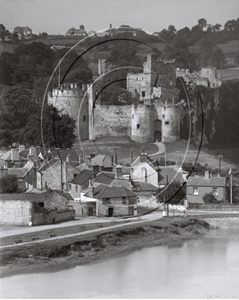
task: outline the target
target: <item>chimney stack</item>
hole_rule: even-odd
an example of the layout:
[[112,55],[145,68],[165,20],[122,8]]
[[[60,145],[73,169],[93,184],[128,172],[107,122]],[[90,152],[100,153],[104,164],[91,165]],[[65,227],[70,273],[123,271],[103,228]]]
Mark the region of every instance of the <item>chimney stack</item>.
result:
[[114,161],[115,167],[117,164],[117,157],[116,148],[114,148]]
[[71,162],[71,155],[69,153],[66,158],[66,161],[69,165]]
[[23,145],[19,145],[19,153],[23,151],[25,148],[25,146]]
[[89,185],[88,190],[89,192],[88,193],[90,198],[93,198],[94,196],[94,188],[92,184],[92,182],[93,181],[89,180]]
[[118,165],[117,165],[115,169],[115,178],[122,178],[122,167]]
[[32,146],[29,148],[29,156],[34,156],[32,157],[36,156],[36,148]]
[[210,177],[209,171],[205,171],[205,179],[209,179]]
[[13,147],[11,149],[11,160],[14,161],[18,161],[19,159],[19,150],[17,148]]

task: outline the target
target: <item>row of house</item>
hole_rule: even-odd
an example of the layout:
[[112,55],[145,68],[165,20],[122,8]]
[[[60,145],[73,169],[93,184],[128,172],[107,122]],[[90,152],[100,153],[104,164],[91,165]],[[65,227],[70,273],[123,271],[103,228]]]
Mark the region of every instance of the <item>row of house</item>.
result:
[[[78,155],[75,150],[57,149],[49,149],[45,151],[39,147],[27,149],[20,146],[12,149],[0,156],[0,163],[1,167],[0,178],[7,174],[17,175],[19,185],[26,193],[10,194],[0,194],[0,200],[2,207],[2,212],[12,210],[13,205],[20,207],[22,212],[26,209],[25,215],[29,214],[28,218],[24,217],[19,224],[26,225],[30,222],[34,225],[57,222],[76,217],[113,217],[137,215],[137,205],[142,205],[152,200],[157,201],[156,196],[158,190],[175,181],[182,183],[187,181],[187,193],[186,198],[189,203],[203,203],[203,196],[210,191],[219,200],[225,200],[226,177],[210,177],[208,172],[204,177],[196,176],[187,178],[189,174],[178,165],[166,166],[159,166],[158,161],[150,157],[143,152],[128,166],[117,165],[117,155],[112,156],[92,154],[88,156]],[[13,215],[2,213],[1,221],[12,223],[19,219]],[[54,204],[57,198],[62,204],[61,211],[58,206],[51,207],[47,204],[50,200]]]

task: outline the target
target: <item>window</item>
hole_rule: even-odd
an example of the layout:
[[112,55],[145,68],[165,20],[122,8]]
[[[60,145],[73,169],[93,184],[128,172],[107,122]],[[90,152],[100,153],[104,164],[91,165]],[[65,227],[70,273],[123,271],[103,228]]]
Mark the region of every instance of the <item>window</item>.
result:
[[132,115],[132,119],[134,119],[134,115]]
[[214,196],[218,196],[218,188],[213,188],[212,192]]
[[78,186],[76,184],[75,189],[76,194],[78,191]]
[[69,190],[71,190],[71,184],[69,184]]
[[193,191],[193,195],[199,195],[199,191],[198,188],[194,188]]
[[122,204],[126,204],[126,197],[122,197]]
[[145,97],[145,91],[142,91],[142,97]]
[[169,121],[165,121],[165,125],[169,125]]
[[83,116],[83,121],[86,121],[86,116]]
[[141,128],[140,127],[140,124],[137,124],[137,129]]
[[43,207],[44,209],[44,202],[39,202],[39,206]]

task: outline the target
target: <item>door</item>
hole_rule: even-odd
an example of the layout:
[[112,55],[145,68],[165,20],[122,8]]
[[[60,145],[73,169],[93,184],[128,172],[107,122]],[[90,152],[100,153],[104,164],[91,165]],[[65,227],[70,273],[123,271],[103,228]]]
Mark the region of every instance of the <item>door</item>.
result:
[[108,210],[108,217],[113,217],[113,207],[109,207]]
[[154,125],[154,139],[155,143],[156,141],[160,142],[162,139],[162,121],[160,120],[155,120]]

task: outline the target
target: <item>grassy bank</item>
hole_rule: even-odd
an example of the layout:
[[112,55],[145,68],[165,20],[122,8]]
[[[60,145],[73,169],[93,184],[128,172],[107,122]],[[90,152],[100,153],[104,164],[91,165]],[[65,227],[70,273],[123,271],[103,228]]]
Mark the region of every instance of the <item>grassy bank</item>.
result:
[[83,264],[108,258],[116,253],[120,253],[125,250],[129,251],[147,246],[165,245],[172,246],[181,246],[184,239],[188,239],[195,238],[201,234],[206,234],[211,227],[206,221],[195,218],[190,218],[176,217],[174,218],[165,218],[161,220],[148,222],[141,225],[137,224],[130,224],[122,229],[116,228],[111,228],[103,233],[92,233],[85,235],[64,238],[57,240],[44,241],[40,243],[34,243],[27,245],[17,245],[13,247],[5,248],[1,249],[0,258],[0,269],[2,277],[25,273],[40,271],[45,271],[49,268],[51,271],[57,268],[68,268],[77,265]]

